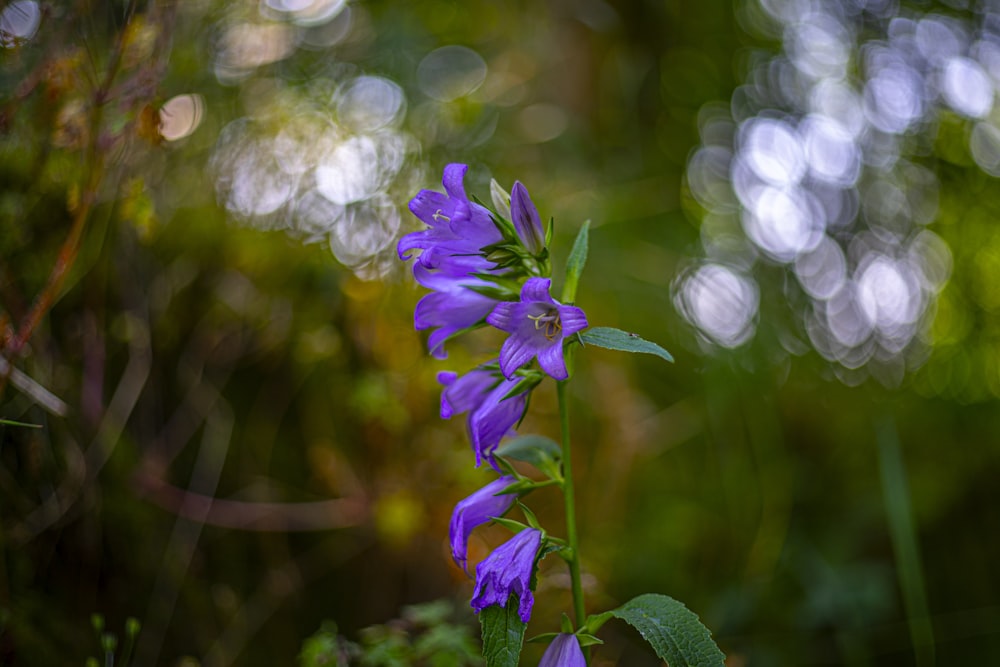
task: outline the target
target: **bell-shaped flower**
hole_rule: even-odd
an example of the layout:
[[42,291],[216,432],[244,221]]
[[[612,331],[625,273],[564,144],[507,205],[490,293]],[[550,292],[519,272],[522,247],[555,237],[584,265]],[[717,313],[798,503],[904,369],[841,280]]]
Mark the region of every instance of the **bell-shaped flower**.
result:
[[437,380],[446,387],[442,392],[440,414],[443,419],[449,419],[453,414],[468,412],[467,426],[475,455],[477,468],[485,458],[495,470],[500,468],[492,455],[504,436],[513,435],[513,427],[522,417],[527,405],[527,391],[506,399],[505,397],[519,384],[519,380],[508,380],[498,376],[493,370],[475,369],[460,377],[455,372],[440,372]]
[[512,188],[510,200],[510,211],[513,225],[524,247],[533,255],[539,255],[545,247],[545,233],[540,216],[528,193],[527,189],[517,180]]
[[538,667],[586,667],[586,661],[577,638],[574,634],[561,633],[555,637],[543,655]]
[[515,482],[516,478],[510,475],[505,475],[495,480],[459,502],[454,509],[451,519],[449,530],[453,560],[467,572],[467,545],[469,536],[476,527],[502,515],[508,511],[517,498],[517,493],[501,494],[503,490]]
[[465,193],[463,180],[468,167],[462,164],[449,164],[444,168],[443,183],[445,193],[422,189],[409,203],[410,211],[430,228],[405,235],[398,243],[397,249],[400,259],[408,259],[410,250],[415,249],[423,250],[416,263],[428,269],[436,269],[454,277],[492,270],[494,264],[482,256],[481,249],[503,241],[503,236],[492,220],[488,209],[468,199]]
[[516,594],[519,600],[518,613],[523,622],[528,622],[534,601],[530,584],[541,542],[541,531],[533,528],[526,528],[496,549],[476,567],[476,584],[470,606],[478,612],[492,605],[506,606],[511,595]]
[[520,302],[499,302],[486,319],[487,323],[510,334],[502,346],[499,358],[499,365],[504,376],[509,379],[519,369],[537,357],[540,366],[549,375],[558,380],[566,380],[568,376],[563,350],[563,340],[568,336],[582,330],[588,326],[586,315],[580,308],[561,304],[554,300],[549,293],[551,280],[543,278],[530,278],[523,285]]
[[428,348],[433,356],[440,359],[448,358],[444,348],[445,342],[457,333],[481,323],[499,301],[481,294],[470,288],[475,286],[488,285],[486,281],[471,277],[457,279],[438,272],[430,271],[418,263],[414,268],[414,274],[418,283],[435,291],[421,298],[414,311],[414,325],[417,330],[434,328],[428,339]]

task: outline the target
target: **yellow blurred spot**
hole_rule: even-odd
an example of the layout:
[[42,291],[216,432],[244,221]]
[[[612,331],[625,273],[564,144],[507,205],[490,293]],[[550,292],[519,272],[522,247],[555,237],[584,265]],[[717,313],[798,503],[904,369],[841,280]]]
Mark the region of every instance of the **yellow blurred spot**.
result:
[[374,517],[376,529],[381,539],[395,547],[400,548],[406,546],[417,532],[423,529],[425,521],[424,511],[421,503],[406,492],[402,491],[380,498],[375,505]]

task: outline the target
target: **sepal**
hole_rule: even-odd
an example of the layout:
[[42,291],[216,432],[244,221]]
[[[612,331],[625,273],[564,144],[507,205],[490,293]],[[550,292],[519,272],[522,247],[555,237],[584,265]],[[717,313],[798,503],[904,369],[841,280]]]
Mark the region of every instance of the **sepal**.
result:
[[515,533],[519,533],[521,531],[530,527],[530,526],[517,520],[501,517],[494,517],[492,522],[501,525]]
[[604,644],[604,641],[597,637],[591,634],[578,632],[576,635],[581,647],[584,648],[588,646]]

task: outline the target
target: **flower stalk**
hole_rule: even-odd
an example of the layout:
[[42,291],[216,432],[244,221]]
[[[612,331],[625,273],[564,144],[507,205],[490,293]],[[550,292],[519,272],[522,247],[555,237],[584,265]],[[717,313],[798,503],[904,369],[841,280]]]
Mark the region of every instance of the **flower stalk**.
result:
[[556,384],[560,418],[563,486],[568,553],[566,557],[570,572],[575,623],[578,628],[585,622],[585,607],[580,564],[579,540],[576,522],[575,501],[575,492],[572,468],[568,399],[566,395],[566,381],[561,381]]

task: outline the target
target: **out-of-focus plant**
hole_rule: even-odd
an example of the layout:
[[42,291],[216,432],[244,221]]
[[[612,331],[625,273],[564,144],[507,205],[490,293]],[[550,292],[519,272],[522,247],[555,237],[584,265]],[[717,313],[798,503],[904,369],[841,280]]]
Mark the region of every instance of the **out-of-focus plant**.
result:
[[448,601],[439,600],[403,608],[402,618],[362,629],[360,643],[352,642],[339,635],[336,624],[328,621],[313,635],[304,641],[299,657],[299,667],[345,667],[352,664],[367,667],[475,667],[482,664],[477,645],[470,634],[468,625],[452,623],[453,607]]
[[86,667],[115,667],[130,667],[137,637],[141,628],[141,623],[136,618],[130,617],[125,621],[124,632],[124,641],[119,645],[119,636],[106,628],[104,615],[94,613],[91,617],[91,626],[98,638],[101,648],[101,659],[91,657],[86,660]]

